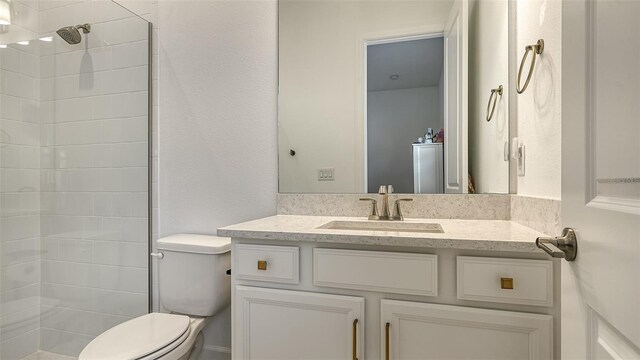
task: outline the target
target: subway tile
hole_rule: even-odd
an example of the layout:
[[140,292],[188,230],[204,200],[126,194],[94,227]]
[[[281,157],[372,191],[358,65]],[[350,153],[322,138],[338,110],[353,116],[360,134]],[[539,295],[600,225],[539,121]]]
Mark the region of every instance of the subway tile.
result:
[[18,192],[14,193],[4,193],[0,194],[0,202],[2,205],[2,216],[13,215],[39,215],[40,209],[40,194],[37,192]]
[[148,170],[146,166],[144,167],[118,168],[112,169],[101,169],[102,189],[104,191],[147,191],[148,187]]
[[26,286],[0,292],[0,311],[0,316],[5,316],[5,315],[21,311],[33,307],[37,307],[40,303],[40,298],[41,292],[40,283],[35,283]]
[[21,99],[21,118],[20,120],[24,122],[28,122],[36,124],[40,124],[40,108],[39,103],[40,102],[26,99]]
[[39,79],[31,77],[18,73],[3,70],[0,74],[3,80],[0,84],[0,90],[2,94],[35,100],[38,99]]
[[41,328],[40,333],[40,344],[41,350],[65,355],[72,356],[77,356],[82,350],[94,337],[92,336],[45,328]]
[[82,263],[91,263],[93,260],[93,241],[74,239],[58,239],[58,260]]
[[0,163],[3,168],[38,169],[40,168],[40,147],[33,145],[16,145],[8,144],[3,146],[2,151],[0,151]]
[[148,273],[146,268],[139,268],[116,266],[99,266],[92,269],[97,271],[98,279],[99,288],[105,289],[116,290],[125,292],[142,293],[146,294],[148,291]]
[[[20,73],[20,51],[11,47],[6,47],[8,48],[0,49],[0,69],[10,71],[16,73]],[[4,75],[4,72],[1,73]]]
[[101,289],[94,289],[94,309],[99,309],[99,311],[111,314],[129,316],[133,317],[142,315],[148,313],[148,297],[147,293],[132,293]]
[[44,328],[72,332],[84,335],[96,336],[109,329],[121,323],[130,319],[130,317],[125,316],[91,312],[81,310],[47,306],[42,306],[42,313],[49,316],[44,316],[40,325]]
[[148,92],[146,89],[143,91],[120,94],[114,94],[112,97],[112,117],[123,117],[144,116],[148,116]]
[[40,62],[38,55],[21,52],[20,55],[20,73],[26,76],[33,78],[39,78],[40,76],[39,66]]
[[[103,178],[102,177],[102,169],[41,169],[40,184],[43,191],[101,191]],[[59,164],[55,166],[63,167],[64,166]]]
[[64,215],[91,215],[93,208],[93,194],[85,192],[43,192],[41,197],[43,213],[47,214]]
[[95,289],[86,287],[80,287],[54,283],[46,282],[46,281],[42,283],[42,306],[55,306],[90,311],[95,311],[100,310],[100,306],[96,307]]
[[39,57],[40,65],[40,73],[41,79],[46,79],[53,78],[56,74],[56,62],[55,64],[56,59],[54,55],[43,55]]
[[47,101],[39,101],[39,114],[40,118],[39,119],[41,124],[49,124],[54,122],[55,112],[55,104],[53,100]]
[[38,260],[34,261],[3,267],[0,276],[3,285],[3,289],[9,290],[10,289],[15,289],[40,282],[41,272],[41,264]]
[[0,127],[3,131],[2,142],[6,144],[33,145],[39,145],[40,133],[39,125],[34,123],[12,120],[1,119],[0,122]]
[[129,193],[112,193],[113,197],[113,209],[112,216],[129,217],[149,217],[148,213],[149,201],[147,192]]
[[[78,14],[77,8],[81,6],[81,2],[75,2],[67,5],[41,8],[40,15],[40,32],[52,32],[64,26],[68,26],[70,24],[78,24],[87,22],[82,19],[82,14]],[[41,4],[46,4],[50,2],[44,0]]]
[[40,236],[40,217],[37,215],[30,215],[26,216],[22,216],[4,217],[0,219],[0,236],[1,242],[15,240],[38,237]]
[[59,239],[55,238],[44,237],[41,241],[42,241],[42,259],[53,260],[57,260],[59,253],[59,249],[58,245]]
[[32,330],[14,338],[6,340],[2,339],[3,340],[0,344],[0,358],[5,359],[20,359],[31,353],[36,352],[39,348],[39,330]]
[[[3,94],[0,97],[0,116],[2,119],[15,120],[20,120],[21,116],[21,105],[20,98]],[[2,141],[4,142],[4,138]]]
[[133,67],[138,66],[149,65],[150,60],[149,55],[149,44],[147,40],[132,42],[112,46],[113,57],[112,68],[115,69]]
[[3,168],[0,172],[0,190],[3,192],[35,192],[39,191],[40,179],[40,174],[39,170],[35,169]]
[[132,242],[147,243],[148,239],[148,223],[146,218],[133,218],[111,217],[105,217],[103,220],[103,230],[100,239],[102,240],[119,241]]
[[147,244],[141,243],[133,243],[109,241],[95,241],[93,245],[93,259],[94,263],[99,264],[131,267],[146,268],[148,263],[148,253]]
[[19,14],[12,19],[12,26],[18,26],[29,30],[35,32],[39,32],[39,13],[37,9],[28,6],[21,2],[12,2],[12,10],[15,14]]
[[4,341],[9,340],[38,329],[40,320],[40,306],[33,306],[19,311],[4,315],[5,316],[0,317],[0,338]]
[[3,268],[10,266],[28,262],[39,261],[41,248],[39,238],[29,238],[27,239],[9,241],[3,241],[0,245],[0,263]]
[[68,285],[87,287],[95,287],[95,276],[92,276],[92,265],[87,263],[77,263],[53,260],[42,260],[42,282],[54,283]]

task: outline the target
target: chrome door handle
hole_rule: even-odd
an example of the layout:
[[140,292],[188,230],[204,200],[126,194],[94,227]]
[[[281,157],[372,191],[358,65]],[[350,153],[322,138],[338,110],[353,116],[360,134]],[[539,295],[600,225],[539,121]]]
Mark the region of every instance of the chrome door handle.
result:
[[574,229],[570,228],[564,228],[561,236],[550,238],[540,237],[536,239],[536,246],[544,251],[551,256],[557,258],[564,258],[568,261],[574,261],[577,255],[577,238]]

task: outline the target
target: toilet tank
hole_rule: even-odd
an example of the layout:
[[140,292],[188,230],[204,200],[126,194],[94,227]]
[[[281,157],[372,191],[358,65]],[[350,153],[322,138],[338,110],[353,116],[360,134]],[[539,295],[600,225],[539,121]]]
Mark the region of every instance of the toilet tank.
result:
[[179,234],[159,239],[157,244],[158,252],[163,255],[158,261],[158,277],[159,297],[162,308],[168,311],[187,315],[202,316],[213,316],[230,304],[231,294],[230,276],[225,273],[231,266],[230,252],[231,248],[230,238],[226,238],[207,235],[185,234]]

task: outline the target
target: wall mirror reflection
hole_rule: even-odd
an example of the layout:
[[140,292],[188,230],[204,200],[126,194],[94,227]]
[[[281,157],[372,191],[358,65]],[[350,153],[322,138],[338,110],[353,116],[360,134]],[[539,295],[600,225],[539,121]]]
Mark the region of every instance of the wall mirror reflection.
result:
[[287,193],[376,193],[380,185],[392,184],[396,192],[433,194],[452,193],[509,193],[509,5],[507,0],[462,2],[453,0],[397,1],[301,1],[285,0],[279,2],[279,192]]

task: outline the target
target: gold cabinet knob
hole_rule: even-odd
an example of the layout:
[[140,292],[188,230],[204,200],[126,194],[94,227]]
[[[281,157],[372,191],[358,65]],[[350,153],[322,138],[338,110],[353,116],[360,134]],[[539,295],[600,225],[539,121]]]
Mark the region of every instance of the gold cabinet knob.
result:
[[260,270],[264,271],[267,270],[267,261],[265,260],[258,260],[257,265],[257,269]]
[[514,289],[514,283],[513,278],[503,277],[501,277],[500,281],[501,285],[501,289]]

